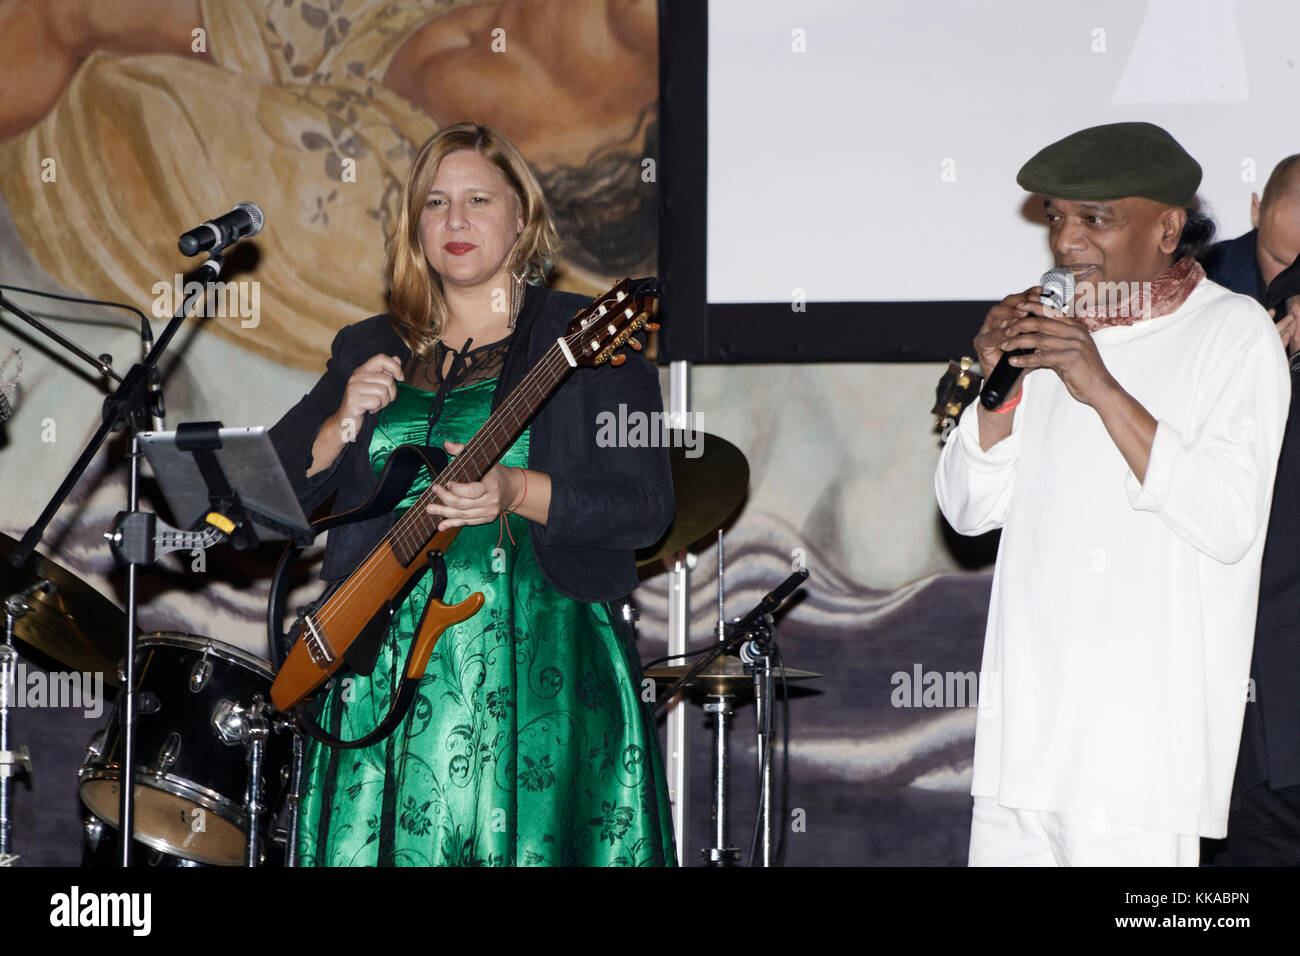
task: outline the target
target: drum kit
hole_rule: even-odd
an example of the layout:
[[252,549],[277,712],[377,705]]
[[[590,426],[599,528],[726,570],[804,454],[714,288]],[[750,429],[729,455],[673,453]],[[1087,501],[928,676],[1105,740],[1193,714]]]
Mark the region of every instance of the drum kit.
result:
[[[258,866],[279,862],[271,847],[282,841],[284,865],[295,864],[297,805],[304,741],[296,721],[270,704],[272,671],[261,659],[213,638],[177,633],[140,634],[135,620],[137,570],[169,551],[207,548],[228,540],[238,549],[279,537],[304,546],[314,539],[262,429],[221,429],[219,423],[195,423],[162,433],[162,398],[157,362],[203,287],[199,282],[154,344],[147,320],[140,318],[144,359],[122,377],[112,370],[110,357],[91,355],[0,295],[0,304],[119,385],[103,404],[103,421],[49,503],[20,542],[0,534],[0,596],[7,595],[5,640],[0,645],[0,866],[13,862],[11,793],[14,778],[31,764],[27,748],[9,745],[9,713],[20,646],[32,659],[96,676],[119,691],[107,723],[91,740],[79,772],[80,795],[89,812],[84,829],[87,865]],[[651,678],[675,681],[666,698],[687,687],[703,690],[719,720],[714,817],[725,821],[726,731],[734,702],[753,688],[760,718],[760,770],[765,821],[764,860],[770,859],[772,653],[771,614],[807,575],[793,575],[738,624],[722,623],[722,550],[719,530],[719,641],[704,660],[689,669],[649,671]],[[126,611],[35,549],[42,534],[110,434],[128,425],[131,434],[129,498],[105,536],[126,574]],[[684,440],[670,443],[677,508],[675,520],[658,546],[638,556],[640,564],[673,558],[726,523],[747,493],[749,468],[743,454],[726,440],[705,434],[703,455],[686,456]],[[188,531],[170,527],[139,507],[139,467],[146,452],[174,513],[200,508]],[[220,244],[195,274],[211,282],[220,277]],[[705,856],[719,866],[735,861],[719,828],[716,847]],[[720,656],[743,645],[750,649],[744,666]],[[785,679],[809,679],[820,675],[785,670]],[[130,835],[109,840],[109,828]]]
[[[179,633],[152,633],[138,637],[134,839],[150,852],[135,855],[142,865],[197,866],[275,865],[279,858],[268,847],[288,842],[285,826],[276,826],[294,803],[292,769],[299,740],[289,719],[270,711],[267,703],[273,674],[264,661],[234,646],[209,638]],[[0,647],[7,671],[0,695],[0,760],[8,783],[21,765],[31,772],[27,747],[11,748],[7,737],[13,662],[19,650],[32,659],[102,676],[106,684],[120,684],[118,637],[123,614],[114,604],[63,567],[35,553],[19,570],[0,562],[0,593],[6,594],[6,640]],[[111,865],[112,846],[104,827],[118,827],[122,747],[120,694],[105,726],[93,735],[79,771],[79,796],[89,812],[85,824],[85,858],[88,865]],[[7,785],[0,814],[5,845],[0,852],[12,855],[10,804]],[[16,548],[13,539],[0,534],[0,556],[7,558]]]
[[[186,634],[140,634],[136,623],[137,571],[170,551],[204,549],[228,540],[238,549],[278,537],[310,541],[310,530],[262,429],[223,430],[218,423],[193,423],[166,434],[159,360],[205,288],[221,276],[224,249],[246,233],[209,224],[201,227],[206,243],[186,252],[209,251],[173,318],[155,342],[149,320],[140,312],[142,360],[121,376],[113,369],[111,356],[95,356],[0,294],[0,308],[25,321],[116,386],[100,407],[102,421],[45,508],[20,541],[0,537],[0,595],[7,595],[5,640],[0,646],[0,866],[12,862],[12,785],[19,772],[32,766],[27,747],[10,747],[9,727],[19,646],[38,663],[73,668],[77,675],[117,687],[117,696],[106,727],[92,738],[80,771],[80,795],[89,812],[85,830],[87,863],[106,862],[109,852],[118,865],[260,865],[272,859],[266,844],[280,836],[292,864],[296,776],[289,768],[301,764],[302,744],[291,721],[268,706],[272,673],[260,660],[220,641]],[[111,434],[126,428],[130,436],[128,502],[104,536],[124,573],[127,598],[125,612],[36,549],[46,529]],[[174,514],[183,509],[196,484],[210,511],[177,530],[139,507],[140,467],[146,452]],[[271,821],[287,808],[291,832],[282,836]],[[118,839],[106,841],[105,826],[119,829]]]
[[[140,635],[136,640],[135,701],[134,865],[171,867],[293,865],[298,781],[304,741],[293,720],[270,707],[269,691],[274,675],[265,660],[219,640],[191,634],[161,632]],[[105,684],[120,688],[123,611],[67,569],[35,552],[16,570],[7,559],[18,549],[13,538],[0,534],[0,594],[6,595],[6,641],[0,645],[0,690],[12,687],[12,669],[19,649],[31,659],[101,676]],[[734,656],[720,654],[705,666],[673,665],[647,669],[645,675],[675,692],[684,689],[715,718],[714,845],[704,855],[715,866],[738,862],[739,852],[726,841],[726,798],[730,759],[726,736],[737,704],[753,695],[759,707],[761,766],[767,803],[771,796],[770,693],[763,695],[763,669]],[[749,468],[742,453],[723,438],[706,435],[703,454],[689,459],[678,446],[670,449],[677,506],[675,520],[659,544],[637,555],[641,565],[668,559],[717,532],[721,603],[722,535],[720,528],[745,498]],[[120,692],[104,727],[93,735],[79,770],[79,793],[85,808],[83,865],[114,866],[122,781],[122,696]],[[11,852],[10,780],[31,760],[26,747],[10,748],[8,737],[8,695],[0,693],[0,862]],[[809,680],[821,675],[785,668],[784,680]]]

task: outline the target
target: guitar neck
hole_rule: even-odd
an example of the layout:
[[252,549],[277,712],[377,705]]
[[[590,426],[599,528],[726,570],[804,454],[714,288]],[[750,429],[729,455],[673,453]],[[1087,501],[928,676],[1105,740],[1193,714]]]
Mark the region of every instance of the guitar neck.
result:
[[[450,482],[466,483],[479,481],[521,435],[528,423],[573,369],[557,342],[551,346],[538,362],[492,414],[488,420],[453,460],[433,481],[445,487]],[[408,561],[435,535],[440,517],[426,513],[426,507],[437,500],[437,493],[430,486],[419,498],[393,528],[389,536],[398,554]]]

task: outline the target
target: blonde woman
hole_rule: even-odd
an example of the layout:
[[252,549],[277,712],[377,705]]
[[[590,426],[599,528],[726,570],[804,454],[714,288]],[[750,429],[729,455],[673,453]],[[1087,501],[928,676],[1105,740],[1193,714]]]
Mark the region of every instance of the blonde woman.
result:
[[[662,865],[674,863],[669,806],[655,725],[640,698],[640,666],[610,604],[637,585],[633,549],[657,541],[674,513],[669,463],[663,449],[598,446],[596,420],[603,410],[661,411],[661,398],[654,368],[634,354],[623,368],[580,369],[565,382],[506,454],[479,482],[439,488],[439,529],[463,528],[448,555],[448,604],[482,590],[488,602],[476,616],[442,635],[409,716],[386,741],[360,751],[313,746],[309,753],[299,849],[303,863],[320,865]],[[588,300],[541,284],[558,245],[550,212],[535,177],[515,146],[491,128],[464,123],[441,130],[421,149],[410,172],[388,259],[390,312],[342,329],[323,379],[271,431],[307,510],[337,491],[334,512],[354,507],[368,496],[390,450],[403,443],[429,444],[456,454]],[[395,616],[374,674],[340,683],[321,714],[326,729],[351,740],[372,729],[386,710],[414,628],[430,594],[427,574]],[[396,514],[331,531],[321,575],[328,581],[346,577],[395,520]],[[429,486],[427,475],[415,483],[398,512]]]

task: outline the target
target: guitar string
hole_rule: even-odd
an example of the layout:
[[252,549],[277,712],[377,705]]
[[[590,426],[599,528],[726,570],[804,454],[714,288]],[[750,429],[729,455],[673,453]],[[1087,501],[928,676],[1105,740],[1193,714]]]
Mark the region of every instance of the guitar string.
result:
[[[333,594],[315,618],[318,627],[324,628],[336,616],[331,607],[337,607],[336,598],[342,603],[350,600],[360,587],[369,583],[372,560],[382,555],[381,546],[387,541],[391,541],[403,533],[403,527],[410,527],[399,522],[393,532],[375,546],[346,584]],[[541,379],[541,372],[550,364],[549,360],[561,355],[559,348],[553,345],[503,404],[500,409],[516,410],[512,407],[523,404],[523,400],[528,397],[525,393],[532,391]],[[464,457],[464,451],[455,460],[444,469],[435,480],[439,483],[449,474]],[[408,509],[407,514],[403,516],[403,522],[413,509]],[[414,507],[420,506],[420,499]]]
[[[368,583],[373,570],[370,565],[382,554],[381,547],[384,541],[380,541],[372,550],[345,584],[328,599],[326,604],[314,618],[318,628],[325,629],[331,620],[336,620],[342,609],[337,606],[348,601],[363,586]],[[560,374],[571,368],[557,345],[553,345],[500,407],[514,413],[519,405],[524,403],[525,393],[535,387],[550,366],[554,366],[551,382],[544,386],[546,390],[543,395],[548,396],[550,390],[558,383]],[[446,485],[443,479],[455,469],[457,464],[465,459],[465,452],[470,451],[469,445],[465,448],[447,468],[440,473],[437,483]],[[408,510],[398,525],[403,525],[418,506],[420,516],[426,514],[421,503],[432,489],[426,489],[414,507]],[[572,350],[576,343],[569,339],[581,338],[591,326],[562,337]],[[634,309],[630,318],[634,321],[636,316],[646,310],[643,302],[638,299],[633,302]],[[395,535],[386,536],[386,540],[393,540],[398,536],[409,534],[412,524],[407,522]],[[470,445],[474,445],[481,435],[477,434],[471,440]],[[408,538],[403,537],[403,542],[409,542]],[[514,400],[518,394],[520,401]],[[591,307],[593,312],[597,305]],[[610,295],[606,299],[614,298]]]
[[[425,511],[426,506],[437,499],[437,494],[427,488],[414,505],[407,511],[390,537],[406,550],[416,550],[434,536],[440,519],[436,519]],[[462,462],[481,478],[505,449],[489,460],[479,458],[483,447],[502,428],[503,422],[493,423],[490,417],[489,422],[481,432],[475,435],[452,464],[433,481],[445,487],[448,481],[457,480]],[[547,372],[546,364],[553,361],[555,366],[550,381],[542,385],[548,394],[568,368],[568,361],[562,362],[552,348],[538,363],[534,370],[540,380]],[[515,428],[522,424],[522,418],[518,416],[515,402],[507,402],[502,407],[515,415]],[[627,319],[634,319],[642,309],[642,300],[637,299],[634,304],[638,306]],[[617,291],[617,286],[614,293],[606,296],[604,301],[613,298]],[[573,334],[580,336],[588,330],[584,328]],[[571,350],[575,343],[569,343]],[[566,343],[570,336],[565,335]]]

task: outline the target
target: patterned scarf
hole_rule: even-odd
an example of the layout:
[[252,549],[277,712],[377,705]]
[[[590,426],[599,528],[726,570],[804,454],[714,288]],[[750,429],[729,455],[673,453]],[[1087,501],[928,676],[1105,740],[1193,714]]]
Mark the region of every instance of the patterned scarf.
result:
[[1180,307],[1205,275],[1203,268],[1192,256],[1186,256],[1163,272],[1151,283],[1136,283],[1121,302],[1105,301],[1096,286],[1091,286],[1092,296],[1085,289],[1083,295],[1075,300],[1073,314],[1090,332],[1113,326],[1127,326],[1148,318],[1155,318],[1170,314]]

